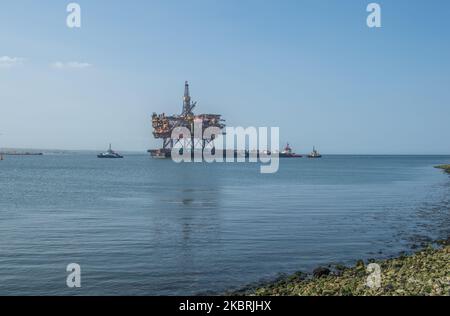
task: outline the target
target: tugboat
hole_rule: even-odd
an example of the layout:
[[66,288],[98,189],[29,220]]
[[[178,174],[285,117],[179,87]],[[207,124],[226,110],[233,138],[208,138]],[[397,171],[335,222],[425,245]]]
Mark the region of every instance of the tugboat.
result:
[[288,143],[285,148],[280,154],[279,157],[282,158],[302,158],[302,155],[298,155],[300,154],[293,153],[292,149]]
[[122,158],[124,157],[115,152],[111,149],[111,143],[108,150],[106,153],[102,153],[97,156],[99,158],[104,158],[113,159]]
[[148,151],[151,155],[152,158],[159,159],[166,159],[171,158],[171,151],[169,150],[162,149],[158,149],[156,150],[148,150]]
[[314,148],[316,147],[313,147],[313,151],[308,155],[308,158],[322,158],[322,155]]

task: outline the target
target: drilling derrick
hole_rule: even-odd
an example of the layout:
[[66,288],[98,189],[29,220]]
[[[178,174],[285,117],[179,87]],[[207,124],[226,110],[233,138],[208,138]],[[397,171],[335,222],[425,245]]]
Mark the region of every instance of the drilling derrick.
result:
[[193,110],[197,103],[191,104],[191,100],[189,88],[189,84],[186,80],[185,85],[185,90],[183,100],[183,110],[182,112],[184,116],[194,115],[193,114]]
[[[208,146],[214,149],[214,135],[210,137],[204,137],[204,132],[207,128],[214,127],[222,130],[225,126],[224,121],[220,115],[214,114],[207,114],[195,115],[193,111],[197,104],[196,102],[192,102],[190,94],[189,84],[186,80],[183,101],[183,106],[181,115],[166,116],[165,113],[161,114],[154,113],[152,117],[153,135],[156,139],[162,139],[163,143],[163,148],[149,151],[154,158],[170,158],[172,150],[176,145],[184,149],[189,149],[193,153],[196,148],[200,148],[204,149]],[[180,139],[179,135],[173,135],[174,130],[179,127],[188,129],[192,137],[189,139]],[[194,131],[194,126],[201,126],[201,131]]]

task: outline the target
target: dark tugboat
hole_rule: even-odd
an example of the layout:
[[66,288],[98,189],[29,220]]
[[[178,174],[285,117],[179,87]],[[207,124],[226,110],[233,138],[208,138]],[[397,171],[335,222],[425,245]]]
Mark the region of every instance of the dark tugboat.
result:
[[111,143],[108,150],[106,153],[102,153],[97,156],[99,158],[115,159],[119,158],[123,158],[124,157],[115,152],[111,149]]
[[293,153],[292,149],[288,143],[285,148],[280,154],[280,158],[302,158],[302,155],[301,155],[294,153]]
[[313,158],[311,159],[318,158],[322,158],[322,155],[314,148],[316,147],[313,147],[313,151],[308,155],[308,158]]

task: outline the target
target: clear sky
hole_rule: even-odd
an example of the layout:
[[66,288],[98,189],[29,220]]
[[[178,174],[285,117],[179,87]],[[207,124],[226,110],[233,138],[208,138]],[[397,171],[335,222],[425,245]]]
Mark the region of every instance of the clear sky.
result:
[[302,1],[298,0],[140,0],[129,1],[79,0],[82,10],[82,29],[69,29],[66,25],[66,7],[70,0],[1,0],[0,5],[0,143],[0,147],[74,149],[105,149],[111,141],[117,150],[141,150],[157,147],[160,142],[153,140],[150,118],[153,112],[177,113],[181,111],[184,80],[190,80],[193,100],[198,101],[197,112],[222,114],[230,126],[280,126],[281,142],[289,141],[297,152],[308,152],[315,144],[324,153],[398,154],[450,154],[450,1],[446,0],[379,0],[382,10],[382,29],[368,29],[366,6],[373,1],[355,0]]

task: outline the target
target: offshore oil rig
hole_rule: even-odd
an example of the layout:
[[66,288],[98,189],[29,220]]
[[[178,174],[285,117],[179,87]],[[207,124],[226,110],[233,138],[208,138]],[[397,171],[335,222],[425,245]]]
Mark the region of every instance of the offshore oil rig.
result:
[[[226,127],[221,115],[215,114],[207,114],[195,115],[193,111],[197,104],[196,102],[192,102],[189,88],[189,84],[186,80],[183,101],[183,106],[181,115],[166,116],[165,113],[161,114],[153,113],[152,120],[153,132],[154,138],[163,140],[163,146],[161,149],[151,150],[147,151],[155,158],[170,158],[172,150],[177,145],[183,149],[189,149],[193,153],[198,146],[204,150],[208,145],[214,150],[214,140],[215,136],[205,137],[203,132],[208,128],[213,127],[223,130]],[[190,131],[191,139],[181,139],[176,135],[172,135],[175,129],[180,127],[185,128]],[[194,130],[194,126],[198,126],[201,123],[201,136],[197,135]]]

